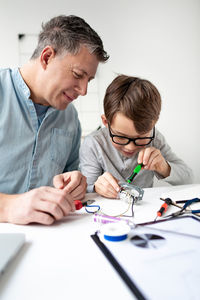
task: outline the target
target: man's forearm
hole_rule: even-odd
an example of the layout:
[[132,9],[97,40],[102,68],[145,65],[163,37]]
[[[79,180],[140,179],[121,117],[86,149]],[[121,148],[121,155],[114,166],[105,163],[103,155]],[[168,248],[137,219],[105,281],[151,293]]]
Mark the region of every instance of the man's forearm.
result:
[[12,195],[8,194],[0,193],[0,222],[9,222],[9,210],[10,202],[15,198],[16,198],[17,195]]

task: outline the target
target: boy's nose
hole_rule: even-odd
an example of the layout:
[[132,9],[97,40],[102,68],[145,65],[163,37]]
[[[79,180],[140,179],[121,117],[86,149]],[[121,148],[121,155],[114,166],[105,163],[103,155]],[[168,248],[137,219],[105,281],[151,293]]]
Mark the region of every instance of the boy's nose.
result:
[[124,146],[124,147],[126,150],[130,150],[130,151],[135,149],[138,148],[134,143],[132,140],[130,143]]

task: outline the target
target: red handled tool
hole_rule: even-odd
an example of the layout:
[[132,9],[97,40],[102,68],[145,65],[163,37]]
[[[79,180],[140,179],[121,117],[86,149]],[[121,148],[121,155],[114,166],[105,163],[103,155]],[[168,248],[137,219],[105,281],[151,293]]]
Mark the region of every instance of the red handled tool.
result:
[[[79,200],[74,200],[74,202],[76,210],[79,210],[83,207],[94,208],[98,209],[96,210],[97,212],[100,208],[100,206],[98,205],[92,205],[93,202],[94,204],[95,200],[88,200],[84,202],[83,202]],[[93,211],[88,211],[86,208],[86,210],[89,214],[90,212],[92,213]]]
[[[74,202],[76,210],[80,210],[83,206],[84,204],[79,200],[74,200]],[[87,203],[86,201],[85,206]]]
[[163,213],[167,211],[168,207],[172,204],[172,200],[170,198],[166,198],[164,202],[157,213],[157,215],[154,221],[156,221],[157,217],[160,217],[164,214]]
[[93,205],[91,204],[95,202],[95,200],[91,200],[93,199],[89,200],[85,201],[87,202],[83,202],[79,200],[74,200],[74,204],[76,209],[77,210],[81,209],[84,205],[85,207],[85,209],[87,213],[91,213],[92,214],[98,211],[99,209],[100,211],[100,206],[98,205]]

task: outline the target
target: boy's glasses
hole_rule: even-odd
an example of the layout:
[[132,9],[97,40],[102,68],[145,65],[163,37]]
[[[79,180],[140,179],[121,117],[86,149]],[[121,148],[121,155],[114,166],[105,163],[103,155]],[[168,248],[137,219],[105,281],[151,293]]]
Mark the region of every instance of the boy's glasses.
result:
[[137,146],[145,146],[151,143],[152,141],[155,137],[155,126],[153,129],[153,136],[151,137],[145,137],[131,138],[123,136],[116,135],[112,134],[111,129],[109,123],[108,125],[109,133],[112,140],[115,144],[122,145],[126,145],[132,142]]

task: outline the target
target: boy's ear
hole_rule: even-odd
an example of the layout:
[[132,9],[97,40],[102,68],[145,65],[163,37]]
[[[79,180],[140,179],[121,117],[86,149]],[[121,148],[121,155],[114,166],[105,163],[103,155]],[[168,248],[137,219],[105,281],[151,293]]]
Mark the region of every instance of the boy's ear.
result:
[[104,126],[108,127],[108,122],[104,114],[102,115],[101,116],[102,122]]

